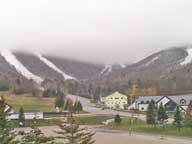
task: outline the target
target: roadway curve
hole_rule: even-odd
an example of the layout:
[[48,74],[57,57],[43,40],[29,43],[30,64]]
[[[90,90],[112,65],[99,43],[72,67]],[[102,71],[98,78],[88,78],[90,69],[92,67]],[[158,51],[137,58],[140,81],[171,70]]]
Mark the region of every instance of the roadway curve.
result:
[[95,104],[91,103],[90,100],[91,99],[84,98],[79,96],[71,95],[66,96],[74,101],[77,100],[78,100],[82,103],[84,110],[94,115],[114,115],[118,114],[124,117],[132,117],[137,118],[141,120],[145,120],[144,121],[146,120],[146,116],[143,114],[138,114],[126,112],[122,112],[109,109],[102,110],[101,108],[97,108],[96,109]]

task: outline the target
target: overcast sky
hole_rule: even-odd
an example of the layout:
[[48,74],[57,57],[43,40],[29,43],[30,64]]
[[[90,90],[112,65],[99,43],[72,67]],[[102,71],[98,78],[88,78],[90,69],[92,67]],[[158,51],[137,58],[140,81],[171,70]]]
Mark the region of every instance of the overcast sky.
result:
[[189,44],[192,42],[192,0],[0,0],[0,49],[6,49],[4,48],[34,51],[38,50],[44,53],[46,53],[90,61],[101,62],[115,61],[124,62],[135,62],[149,55],[154,52],[173,46]]

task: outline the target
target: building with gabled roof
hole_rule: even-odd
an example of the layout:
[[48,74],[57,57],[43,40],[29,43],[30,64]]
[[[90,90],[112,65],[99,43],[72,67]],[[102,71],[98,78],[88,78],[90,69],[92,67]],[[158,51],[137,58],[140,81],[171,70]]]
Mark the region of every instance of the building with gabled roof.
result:
[[128,107],[129,111],[131,109],[136,109],[140,111],[147,111],[148,106],[151,101],[153,100],[157,106],[160,106],[161,102],[164,106],[167,102],[171,101],[165,96],[143,96],[139,97],[139,98],[135,100],[135,102]]
[[187,108],[189,104],[192,99],[192,95],[180,95],[176,96],[141,96],[137,99],[128,107],[129,110],[134,109],[141,111],[147,111],[148,106],[151,100],[153,100],[157,106],[158,107],[159,107],[161,103],[162,103],[166,110],[167,111],[171,112],[175,111],[176,107],[179,106],[182,111],[186,111]]
[[108,96],[107,95],[104,99],[103,97],[102,100],[104,103],[106,107],[114,109],[125,109],[126,106],[127,108],[128,101],[128,97],[125,95],[118,92],[116,92],[112,94]]
[[179,106],[180,106],[182,110],[186,111],[188,107],[188,104],[189,106],[191,99],[192,101],[192,94],[190,95],[186,95],[172,96],[168,96],[168,98]]

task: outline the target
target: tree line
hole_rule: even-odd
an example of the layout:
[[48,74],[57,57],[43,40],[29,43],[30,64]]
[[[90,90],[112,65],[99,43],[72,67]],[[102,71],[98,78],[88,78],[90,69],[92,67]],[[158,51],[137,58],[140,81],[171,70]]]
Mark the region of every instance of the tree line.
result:
[[69,111],[73,111],[73,113],[81,113],[79,112],[83,111],[83,107],[80,101],[78,100],[77,99],[74,103],[70,98],[66,98],[66,95],[64,93],[60,92],[58,93],[60,94],[57,94],[55,102],[55,108],[59,108],[59,112],[61,110]]

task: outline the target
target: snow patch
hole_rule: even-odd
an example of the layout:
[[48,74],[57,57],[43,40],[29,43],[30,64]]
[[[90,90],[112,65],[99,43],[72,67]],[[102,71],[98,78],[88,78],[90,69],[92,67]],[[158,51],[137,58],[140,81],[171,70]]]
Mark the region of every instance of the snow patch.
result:
[[107,74],[111,72],[112,72],[112,70],[113,64],[106,64],[104,68],[101,72],[101,74]]
[[122,68],[126,68],[126,65],[121,63],[120,62],[120,65]]
[[182,65],[186,65],[192,62],[192,48],[187,48],[187,50],[186,50],[188,54],[188,56],[186,56],[184,61],[179,64]]
[[144,65],[147,66],[148,66],[153,63],[160,58],[158,57],[160,56],[157,56],[155,57],[151,60]]
[[63,75],[61,76],[63,76],[65,80],[70,79],[77,79],[73,77],[69,75],[68,75],[65,73],[60,69],[52,62],[41,55],[42,54],[36,53],[37,57],[49,67],[55,71],[61,74]]
[[[113,63],[108,63],[106,64],[105,65],[105,66],[100,73],[103,74],[107,75],[108,74],[112,72],[113,70],[113,66],[115,66],[115,64]],[[122,63],[117,63],[117,65],[124,69],[125,68],[128,66]]]
[[14,55],[11,51],[7,50],[1,50],[1,52],[0,52],[3,57],[4,57],[6,61],[16,69],[18,73],[22,74],[25,78],[30,79],[31,79],[37,83],[40,84],[43,80],[42,78],[34,74],[27,69]]

